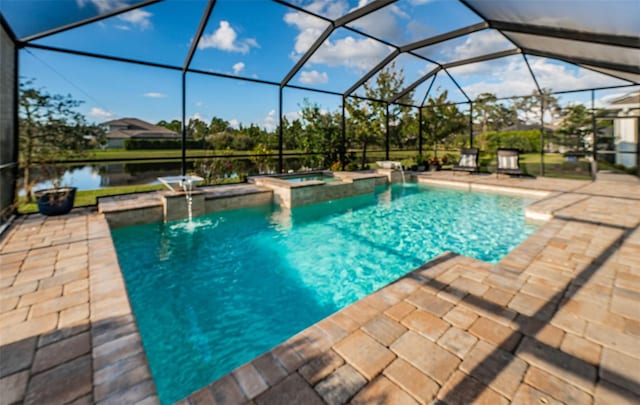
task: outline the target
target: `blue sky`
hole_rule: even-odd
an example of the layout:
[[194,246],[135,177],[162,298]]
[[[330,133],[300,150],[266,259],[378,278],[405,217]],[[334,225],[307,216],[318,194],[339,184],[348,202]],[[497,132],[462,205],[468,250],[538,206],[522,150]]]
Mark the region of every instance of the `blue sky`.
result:
[[[326,27],[326,22],[305,13],[265,0],[218,0],[192,63],[191,68],[236,76],[280,82]],[[50,92],[68,94],[85,101],[81,111],[97,122],[115,118],[132,116],[151,121],[179,119],[181,115],[181,81],[179,72],[31,49],[20,53],[21,76],[33,78]],[[179,66],[183,63],[206,4],[205,0],[170,0],[38,40],[34,43]],[[188,74],[187,79],[187,116],[207,120],[216,115],[236,125],[253,123],[271,129],[277,125],[278,87],[196,74]],[[402,45],[479,22],[479,18],[459,2],[448,0],[401,0],[349,25],[354,28]],[[340,27],[336,30],[291,80],[291,84],[343,92],[392,51],[389,46]],[[535,86],[521,55],[455,68],[449,71],[471,98],[487,90],[502,96],[531,94]],[[20,2],[16,0],[0,0],[3,12],[20,36],[76,15],[85,16],[116,9],[135,0],[72,0],[41,2]],[[541,86],[560,90],[625,83],[571,65],[532,56],[530,62]],[[485,30],[415,52],[441,63],[469,58],[485,52],[513,49],[513,45],[498,32]],[[283,111],[286,116],[295,118],[305,97],[329,110],[339,109],[340,97],[311,92],[285,89]],[[299,6],[330,18],[337,18],[368,2],[345,0],[296,0]],[[396,65],[403,68],[409,84],[436,66],[417,57],[404,54],[396,58]],[[447,89],[453,102],[465,100],[445,73],[440,72],[433,87],[433,95]],[[564,97],[562,100],[584,102],[591,100],[588,92]],[[431,81],[426,81],[415,93],[414,100],[420,103]],[[598,98],[608,95],[615,92],[599,92]]]

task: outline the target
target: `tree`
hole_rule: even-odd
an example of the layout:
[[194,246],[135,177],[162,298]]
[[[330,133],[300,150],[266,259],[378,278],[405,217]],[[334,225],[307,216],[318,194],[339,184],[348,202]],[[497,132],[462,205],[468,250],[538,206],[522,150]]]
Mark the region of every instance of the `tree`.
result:
[[541,120],[541,112],[540,103],[541,97],[544,104],[544,117],[548,120],[554,120],[558,117],[561,110],[558,103],[558,99],[552,95],[550,89],[543,89],[541,95],[534,91],[532,95],[523,98],[519,100],[515,100],[512,104],[512,108],[518,113],[518,117],[528,124],[539,124]]
[[38,166],[41,170],[39,174],[46,176],[53,181],[54,187],[59,187],[64,168],[54,164],[58,161],[62,161],[82,155],[99,140],[104,137],[104,130],[96,125],[89,124],[83,115],[76,110],[83,102],[72,98],[71,95],[51,95],[44,90],[34,86],[34,80],[28,80],[20,83],[19,90],[19,139],[20,165],[23,169],[23,180],[27,201],[33,201],[33,186],[39,181],[33,169]]
[[340,155],[342,148],[341,123],[341,114],[337,112],[332,113],[327,111],[323,111],[318,104],[312,104],[305,98],[301,109],[302,123],[304,130],[304,134],[301,139],[300,146],[304,152],[320,152],[323,156],[322,167],[328,167],[340,160]]
[[[560,143],[576,151],[585,150],[589,142],[589,138],[593,133],[593,125],[591,112],[583,104],[576,104],[565,107],[562,111],[562,119],[560,127],[557,132],[560,137]],[[600,121],[597,126],[601,128],[607,125],[607,123]]]
[[474,118],[474,122],[479,121],[480,125],[480,131],[484,133],[489,131],[489,123],[496,110],[496,104],[497,98],[494,94],[490,93],[481,93],[476,99],[473,104]]
[[209,125],[209,129],[210,133],[214,134],[222,132],[225,132],[230,126],[229,122],[218,117],[213,117],[211,120]]
[[206,138],[209,133],[209,129],[206,123],[198,118],[191,118],[187,125],[187,136],[195,140],[202,140],[206,139]]
[[175,119],[169,122],[168,122],[164,120],[159,121],[156,125],[164,127],[168,129],[177,133],[181,133],[182,124],[180,120]]
[[473,103],[474,121],[479,127],[479,132],[484,133],[491,131],[498,131],[502,130],[506,127],[512,126],[518,122],[517,113],[514,108],[508,108],[498,102],[497,97],[491,93],[481,93]]
[[448,104],[448,94],[445,90],[435,99],[429,98],[427,104],[423,110],[423,128],[427,135],[427,142],[432,142],[434,149],[434,155],[437,156],[437,144],[450,136],[454,135],[467,128],[467,119],[463,113],[459,110],[455,104]]
[[[366,163],[366,151],[369,146],[376,143],[381,144],[385,135],[387,119],[387,105],[389,116],[389,139],[401,149],[412,138],[404,135],[409,127],[411,107],[372,101],[367,102],[356,98],[352,98],[347,101],[345,107],[349,114],[349,125],[355,142],[360,143],[362,150],[362,168]],[[366,98],[373,100],[389,100],[398,95],[403,88],[405,79],[403,69],[396,70],[395,62],[379,72],[373,85],[366,82],[363,86]],[[399,103],[411,104],[413,92],[409,92],[396,101]]]
[[284,144],[283,148],[288,150],[303,149],[301,144],[304,136],[304,129],[301,120],[297,118],[290,121],[287,117],[283,117],[284,136],[283,138]]

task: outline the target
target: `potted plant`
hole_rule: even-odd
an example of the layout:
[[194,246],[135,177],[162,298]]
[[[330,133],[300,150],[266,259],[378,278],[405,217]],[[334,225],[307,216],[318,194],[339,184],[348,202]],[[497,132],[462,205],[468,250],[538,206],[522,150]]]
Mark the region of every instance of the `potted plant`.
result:
[[437,157],[433,157],[428,160],[429,168],[430,171],[437,171],[441,170],[442,165],[442,161]]
[[73,187],[59,187],[55,188],[34,191],[39,212],[44,215],[51,216],[68,214],[73,207],[75,199],[75,195],[77,188]]
[[[84,116],[75,110],[83,102],[75,100],[70,96],[52,95],[34,85],[33,79],[20,83],[19,106],[19,146],[23,185],[27,203],[32,202],[35,195],[40,212],[45,215],[60,215],[68,213],[73,207],[76,189],[62,186],[62,177],[67,168],[57,163],[84,156],[90,148],[103,139],[104,131],[96,125],[88,124]],[[33,191],[36,183],[49,180],[52,184],[51,188]]]
[[428,165],[427,159],[423,156],[422,155],[418,155],[416,158],[416,162],[417,168],[416,166],[417,171],[424,171],[427,169]]

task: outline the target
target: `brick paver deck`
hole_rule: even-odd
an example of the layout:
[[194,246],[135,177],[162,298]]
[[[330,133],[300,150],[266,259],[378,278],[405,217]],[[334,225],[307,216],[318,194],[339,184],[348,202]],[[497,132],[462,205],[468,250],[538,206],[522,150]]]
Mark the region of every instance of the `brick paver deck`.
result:
[[[517,179],[437,173],[424,176],[423,181],[455,182],[471,188],[489,186],[544,191],[550,193],[528,209],[551,219],[495,266],[451,253],[444,254],[397,281],[303,331],[277,347],[185,399],[181,403],[202,404],[387,403],[392,404],[439,403],[534,404],[580,403],[640,404],[640,186],[636,183],[598,182],[546,179]],[[101,214],[77,209],[72,215],[52,219],[33,215],[19,220],[0,244],[0,403],[157,403],[156,397],[107,226]]]

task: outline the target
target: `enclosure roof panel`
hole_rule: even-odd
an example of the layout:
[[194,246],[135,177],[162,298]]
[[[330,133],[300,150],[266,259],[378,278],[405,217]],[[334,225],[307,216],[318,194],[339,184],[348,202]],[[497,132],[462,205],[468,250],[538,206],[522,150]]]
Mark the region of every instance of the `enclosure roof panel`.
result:
[[586,1],[564,0],[541,1],[503,0],[464,0],[467,4],[489,21],[506,21],[544,27],[559,27],[576,30],[576,31],[638,37],[640,33],[640,24],[637,19],[640,14],[640,2],[633,0],[594,0]]
[[[538,1],[502,0],[277,0],[271,1],[195,0],[0,0],[1,16],[21,47],[32,47],[73,52],[92,56],[154,64],[228,77],[235,77],[287,86],[327,91],[349,97],[365,83],[374,80],[381,70],[400,60],[421,60],[425,67],[421,69],[405,69],[406,79],[403,91],[387,100],[399,100],[407,93],[415,103],[420,97],[414,92],[418,86],[421,92],[437,71],[439,83],[445,81],[451,93],[465,95],[458,80],[468,89],[496,85],[496,72],[502,71],[504,77],[527,76],[526,87],[537,81],[560,86],[588,89],[592,83],[610,82],[625,85],[640,83],[640,2],[628,0],[599,0],[579,2],[572,0]],[[527,56],[534,58],[535,68],[524,70]],[[469,70],[479,71],[478,66],[490,67],[482,74],[468,75]],[[511,93],[512,87],[496,89],[497,93]],[[563,75],[550,80],[545,71]]]
[[[482,22],[481,18],[461,3],[456,1],[431,1],[399,0],[360,18],[348,24],[348,26],[397,45],[401,46],[468,26]],[[448,18],[438,18],[445,14]]]
[[123,20],[123,15],[118,15],[103,19],[98,23],[86,24],[73,29],[50,35],[33,41],[34,44],[42,45],[71,50],[89,52],[116,57],[121,57],[180,67],[184,60],[207,2],[206,0],[191,0],[186,2],[167,1],[154,3],[148,6],[136,9],[139,17],[135,19]]
[[[145,18],[145,13],[135,7],[158,1],[138,0],[101,1],[96,0],[0,0],[0,9],[3,16],[8,22],[17,38],[24,40],[66,27],[103,17],[119,13],[119,18],[122,24],[130,24]],[[131,11],[122,13],[127,10]]]

